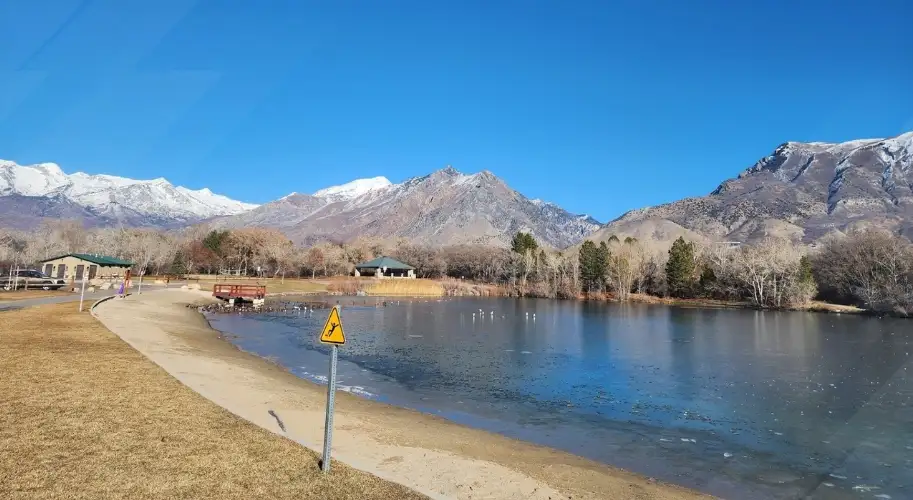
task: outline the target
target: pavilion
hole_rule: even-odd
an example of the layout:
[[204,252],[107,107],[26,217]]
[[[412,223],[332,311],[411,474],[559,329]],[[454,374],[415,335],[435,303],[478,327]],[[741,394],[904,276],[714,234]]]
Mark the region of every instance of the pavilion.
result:
[[414,268],[395,259],[386,256],[382,256],[355,266],[355,276],[402,278],[415,278]]

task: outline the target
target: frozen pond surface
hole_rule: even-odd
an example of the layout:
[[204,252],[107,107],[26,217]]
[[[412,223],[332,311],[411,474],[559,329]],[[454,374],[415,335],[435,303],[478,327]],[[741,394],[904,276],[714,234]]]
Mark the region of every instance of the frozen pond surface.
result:
[[[343,307],[343,320],[348,342],[340,351],[340,389],[570,452],[732,499],[851,498],[910,499],[913,493],[913,321],[809,313],[687,309],[656,306],[601,304],[567,301],[498,299],[451,299],[410,302],[393,300],[385,307]],[[315,340],[328,312],[319,309],[311,315],[302,312],[208,316],[214,328],[237,335],[232,341],[245,350],[276,360],[300,377],[325,382],[328,349]]]

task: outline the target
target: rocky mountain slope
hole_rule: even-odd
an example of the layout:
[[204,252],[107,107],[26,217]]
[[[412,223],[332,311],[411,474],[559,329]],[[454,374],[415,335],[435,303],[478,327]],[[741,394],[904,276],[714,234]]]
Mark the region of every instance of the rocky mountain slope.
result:
[[845,231],[854,227],[875,225],[913,237],[913,131],[893,138],[858,140],[842,143],[785,143],[733,179],[726,180],[708,196],[683,199],[675,202],[631,211],[611,222],[593,237],[637,231],[638,226],[664,226],[664,234],[680,233],[686,229],[715,240],[750,242],[770,235],[811,243],[831,231]]
[[438,245],[469,243],[490,244],[505,246],[517,231],[531,231],[541,242],[559,249],[573,244],[600,228],[600,223],[585,215],[574,215],[553,204],[526,198],[489,172],[465,175],[449,167],[423,177],[412,178],[400,184],[392,184],[385,178],[363,179],[308,195],[295,193],[236,216],[221,218],[214,223],[222,227],[264,226],[280,229],[296,241],[307,243],[324,240],[345,241],[361,236],[388,238],[403,237],[420,243]]
[[388,238],[404,237],[420,243],[440,245],[464,243],[506,245],[516,231],[531,231],[542,243],[559,249],[578,244],[585,238],[604,240],[614,235],[669,243],[680,235],[692,240],[751,242],[772,235],[810,244],[828,233],[872,224],[913,237],[913,132],[887,139],[855,140],[841,144],[787,142],[734,178],[725,181],[709,195],[631,211],[604,226],[588,216],[572,214],[553,204],[526,198],[488,171],[467,175],[450,168],[395,184],[381,176],[323,189],[311,195],[295,193],[261,206],[243,203],[203,190],[193,191],[161,180],[141,181],[105,175],[64,174],[56,164],[22,166],[0,160],[0,227],[30,228],[45,218],[76,218],[89,225],[178,226],[209,219],[217,227],[261,226],[281,229],[296,241],[305,243],[323,240],[345,241],[361,236]]
[[131,226],[164,226],[191,223],[216,216],[231,215],[255,208],[257,205],[244,203],[213,193],[209,189],[193,190],[170,184],[166,179],[137,180],[107,175],[90,175],[80,172],[67,175],[54,162],[25,166],[0,159],[0,225],[7,227],[30,228],[46,218],[63,218],[80,219],[89,226],[108,225],[120,223]]

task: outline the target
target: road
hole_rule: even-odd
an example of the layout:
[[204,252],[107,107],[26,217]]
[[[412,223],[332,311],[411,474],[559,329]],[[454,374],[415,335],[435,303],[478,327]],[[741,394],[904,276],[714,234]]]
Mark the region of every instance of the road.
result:
[[[47,297],[17,300],[0,302],[0,311],[14,310],[38,305],[77,302],[80,300],[80,293],[74,293],[65,296]],[[86,292],[84,298],[85,303],[83,307],[87,307],[99,299],[117,294],[115,289],[97,290],[94,292]],[[165,289],[165,285],[148,284],[144,284],[143,291],[152,291]],[[180,284],[171,284],[170,288],[180,287]],[[136,294],[136,286],[129,291]]]

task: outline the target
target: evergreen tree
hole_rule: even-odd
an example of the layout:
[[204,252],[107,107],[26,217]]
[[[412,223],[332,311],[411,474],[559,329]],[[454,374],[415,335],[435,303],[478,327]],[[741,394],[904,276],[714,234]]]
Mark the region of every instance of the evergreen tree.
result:
[[597,285],[596,267],[597,249],[595,244],[589,240],[585,240],[580,248],[578,260],[581,283],[585,292],[590,292],[595,290]]
[[666,267],[666,277],[670,295],[674,297],[690,297],[693,291],[695,274],[695,267],[694,245],[685,241],[683,237],[679,237],[673,244],[669,251],[669,257]]
[[185,275],[188,271],[184,265],[183,250],[178,250],[175,255],[172,261],[169,271],[171,274],[180,275]]
[[581,246],[579,253],[579,266],[581,285],[586,292],[594,292],[604,290],[605,278],[609,253],[608,248],[604,242],[597,247],[592,241],[586,240]]
[[538,244],[532,235],[529,233],[517,232],[513,239],[511,246],[512,251],[521,255],[524,255],[528,250],[534,252],[539,248]]
[[698,286],[702,295],[706,297],[714,297],[717,291],[716,284],[717,286],[717,279],[715,273],[711,267],[704,267],[701,273]]
[[799,264],[798,281],[802,284],[815,284],[811,262],[807,255],[803,255],[800,259]]
[[217,255],[222,256],[223,254],[223,250],[222,246],[230,234],[228,230],[223,231],[215,230],[211,230],[205,237],[202,242],[203,246]]
[[606,284],[606,277],[611,256],[610,251],[605,241],[601,242],[597,251],[597,258],[596,263],[597,271],[599,275],[600,285],[601,288],[605,288]]

